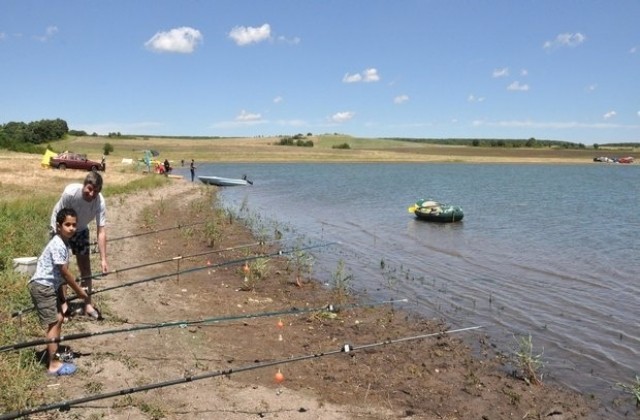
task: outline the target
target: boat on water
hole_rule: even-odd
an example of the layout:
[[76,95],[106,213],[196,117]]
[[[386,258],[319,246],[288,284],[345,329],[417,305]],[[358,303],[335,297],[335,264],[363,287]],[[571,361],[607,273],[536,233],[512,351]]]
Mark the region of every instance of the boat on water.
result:
[[460,206],[446,204],[430,199],[422,199],[424,200],[419,200],[413,205],[408,208],[409,213],[413,213],[420,220],[431,222],[446,223],[457,222],[462,220],[464,216],[464,212]]
[[246,176],[242,178],[230,178],[214,176],[198,176],[198,179],[203,183],[208,185],[223,186],[240,186],[253,185],[252,181],[248,180]]
[[601,157],[594,157],[593,160],[595,162],[612,163],[616,163],[629,164],[634,163],[634,158],[630,156],[617,158],[615,157],[599,156]]

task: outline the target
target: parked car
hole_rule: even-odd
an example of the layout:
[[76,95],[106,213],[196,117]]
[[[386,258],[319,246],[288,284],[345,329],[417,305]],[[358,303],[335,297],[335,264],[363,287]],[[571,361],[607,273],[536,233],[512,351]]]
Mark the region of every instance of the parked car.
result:
[[63,170],[67,169],[75,169],[97,171],[105,171],[105,166],[104,162],[99,162],[87,159],[87,155],[69,152],[64,152],[50,159],[50,165],[51,167]]

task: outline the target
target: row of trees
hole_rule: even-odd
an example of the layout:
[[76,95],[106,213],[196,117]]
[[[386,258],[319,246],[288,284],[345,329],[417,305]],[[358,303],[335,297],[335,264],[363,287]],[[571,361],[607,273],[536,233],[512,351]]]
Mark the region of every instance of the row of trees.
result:
[[425,143],[448,145],[462,145],[478,147],[509,147],[516,148],[523,147],[532,148],[555,147],[570,149],[586,149],[585,145],[581,143],[576,143],[563,141],[547,140],[538,140],[534,138],[525,139],[489,139],[457,138],[436,139],[430,138],[387,138],[390,140],[407,141]]
[[53,120],[41,120],[28,123],[20,122],[10,122],[0,126],[0,148],[24,152],[43,152],[45,148],[38,146],[46,143],[64,138],[69,132],[67,122],[61,119]]
[[287,146],[310,147],[314,146],[313,140],[305,140],[303,134],[297,134],[292,137],[286,136],[280,139],[277,145]]

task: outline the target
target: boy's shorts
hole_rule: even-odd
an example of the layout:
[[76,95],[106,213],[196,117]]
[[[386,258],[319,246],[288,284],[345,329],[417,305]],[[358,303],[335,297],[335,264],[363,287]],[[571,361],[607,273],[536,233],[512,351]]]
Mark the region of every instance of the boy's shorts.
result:
[[58,321],[58,295],[56,291],[53,287],[41,284],[34,281],[29,283],[29,288],[32,301],[37,311],[38,316],[41,323],[45,327]]
[[78,231],[70,238],[69,243],[71,249],[74,255],[90,255],[89,230],[88,228],[81,231]]

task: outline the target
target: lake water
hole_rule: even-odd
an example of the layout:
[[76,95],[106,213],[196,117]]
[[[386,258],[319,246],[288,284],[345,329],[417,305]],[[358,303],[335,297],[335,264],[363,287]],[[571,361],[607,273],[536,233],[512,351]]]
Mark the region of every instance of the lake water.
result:
[[[594,394],[606,404],[623,395],[615,383],[633,384],[640,371],[640,236],[640,166],[600,164],[569,165],[457,164],[198,164],[197,174],[240,178],[244,173],[254,182],[254,186],[222,188],[220,198],[226,207],[237,210],[244,206],[267,226],[274,226],[289,236],[301,235],[309,243],[340,242],[315,253],[315,276],[328,283],[341,259],[354,277],[352,287],[366,291],[374,298],[410,298],[409,308],[425,315],[444,317],[452,327],[484,326],[492,341],[504,350],[517,349],[516,336],[532,335],[535,353],[544,352],[545,374],[565,385],[587,394]],[[460,224],[434,224],[418,221],[406,209],[419,198],[431,198],[463,207],[465,216]]]

